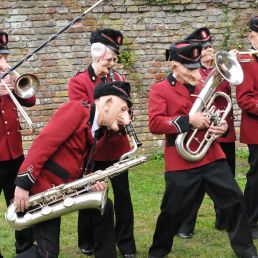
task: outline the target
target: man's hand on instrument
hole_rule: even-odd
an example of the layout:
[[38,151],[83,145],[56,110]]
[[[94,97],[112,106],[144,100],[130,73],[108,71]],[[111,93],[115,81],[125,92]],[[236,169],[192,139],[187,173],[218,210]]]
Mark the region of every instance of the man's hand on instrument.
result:
[[210,120],[204,113],[198,112],[194,114],[189,116],[189,124],[195,129],[203,129],[208,128],[210,124]]
[[16,207],[16,211],[18,212],[22,212],[29,208],[29,191],[25,190],[24,189],[17,186],[15,189],[14,200],[14,206]]
[[228,125],[226,121],[224,120],[222,121],[221,122],[220,126],[216,126],[212,125],[209,127],[208,131],[214,134],[215,135],[215,139],[216,139],[224,134],[228,129]]
[[12,91],[14,88],[14,84],[11,78],[10,79],[10,75],[8,75],[2,80],[0,80],[0,96],[7,95],[8,95],[8,92],[5,86],[4,87],[4,83],[6,84],[8,88]]
[[97,181],[92,189],[92,191],[104,191],[107,187],[107,183],[104,181]]

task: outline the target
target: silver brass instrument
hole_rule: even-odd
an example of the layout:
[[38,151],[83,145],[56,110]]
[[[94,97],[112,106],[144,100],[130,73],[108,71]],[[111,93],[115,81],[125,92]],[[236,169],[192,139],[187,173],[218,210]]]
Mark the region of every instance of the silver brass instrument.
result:
[[[204,112],[212,121],[211,125],[220,125],[220,122],[225,119],[229,112],[232,106],[231,100],[229,96],[222,92],[218,92],[214,93],[216,88],[224,79],[233,85],[239,85],[243,80],[243,72],[241,67],[239,63],[228,53],[224,51],[218,51],[215,55],[215,68],[211,71],[209,75],[206,79],[202,88],[189,113],[189,117],[190,116],[198,112]],[[207,131],[204,136],[203,140],[200,142],[195,136],[199,129],[194,129],[189,137],[189,131],[178,135],[176,139],[175,145],[179,154],[186,160],[192,162],[196,162],[202,159],[215,139],[215,135]],[[228,104],[225,110],[219,110],[213,105],[214,101],[217,97],[224,97],[228,103]],[[197,149],[191,149],[190,146],[194,139],[197,141],[199,145]]]
[[130,168],[146,162],[148,158],[145,156],[141,156],[136,158],[123,160],[116,163],[104,170],[99,170],[91,174],[67,184],[63,184],[52,188],[44,192],[34,195],[29,198],[29,209],[21,216],[18,215],[13,204],[9,206],[5,214],[5,218],[8,224],[16,230],[20,230],[38,223],[58,217],[81,209],[85,209],[94,208],[102,210],[104,209],[106,197],[106,192],[88,192],[91,187],[98,181],[104,180],[118,175]]

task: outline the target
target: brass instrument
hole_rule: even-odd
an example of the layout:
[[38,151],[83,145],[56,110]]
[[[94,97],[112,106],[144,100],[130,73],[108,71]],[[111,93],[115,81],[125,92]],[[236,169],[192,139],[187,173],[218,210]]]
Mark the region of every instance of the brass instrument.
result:
[[[189,117],[190,116],[198,112],[204,112],[211,119],[212,123],[211,125],[220,125],[220,122],[225,119],[229,112],[232,106],[231,100],[229,96],[222,92],[218,92],[214,93],[215,89],[224,79],[233,85],[239,85],[243,80],[243,72],[241,67],[239,63],[232,56],[232,55],[224,51],[218,51],[215,55],[215,68],[211,71],[209,75],[206,79],[202,88],[189,113]],[[215,135],[207,131],[201,143],[195,136],[199,129],[194,129],[189,137],[189,132],[179,134],[176,138],[175,144],[178,152],[185,160],[192,162],[196,162],[202,159],[215,139]],[[220,96],[226,98],[228,104],[225,110],[219,110],[213,105],[215,98]],[[193,140],[197,141],[199,145],[197,149],[191,149],[191,144]]]
[[[15,94],[21,98],[29,98],[35,95],[39,88],[40,84],[39,80],[37,76],[31,73],[26,73],[21,75],[15,70],[12,71],[16,78],[15,81],[15,85],[14,90]],[[9,68],[11,68],[10,65]]]
[[13,203],[8,208],[5,214],[5,218],[8,224],[15,229],[20,230],[38,223],[45,221],[82,209],[90,209],[95,208],[101,211],[104,209],[106,200],[106,192],[88,192],[96,182],[119,175],[128,169],[139,165],[146,162],[147,158],[146,155],[134,158],[126,159],[118,162],[109,167],[104,170],[99,170],[82,178],[76,180],[67,184],[63,184],[52,188],[44,192],[34,195],[29,198],[29,208],[23,215],[19,216],[16,211]]
[[[13,71],[13,72],[17,78],[15,80],[15,85],[14,90],[15,94],[21,98],[29,98],[33,96],[34,96],[38,89],[40,84],[38,78],[34,75],[30,73],[20,75],[15,71]],[[28,124],[31,130],[34,131],[33,124],[31,120],[25,111],[16,98],[3,79],[0,76],[0,80],[3,84],[8,93],[8,94],[13,101],[17,108]]]
[[[240,56],[237,57],[238,62],[244,62],[242,63],[248,62],[252,62],[252,55],[258,55],[258,50],[256,50],[250,49],[249,51],[241,52],[238,53]],[[243,58],[239,57],[242,55],[249,55],[249,58]]]

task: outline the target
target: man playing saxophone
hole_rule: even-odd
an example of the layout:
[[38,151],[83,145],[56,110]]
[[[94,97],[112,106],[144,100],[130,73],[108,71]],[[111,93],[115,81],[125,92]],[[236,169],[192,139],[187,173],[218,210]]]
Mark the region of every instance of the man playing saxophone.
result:
[[246,211],[244,207],[243,195],[241,191],[233,177],[225,158],[225,156],[218,142],[214,140],[203,158],[195,162],[189,161],[180,156],[176,147],[176,139],[178,135],[186,132],[190,133],[194,129],[198,129],[196,139],[191,143],[191,147],[197,147],[207,129],[217,138],[224,134],[228,128],[226,121],[221,121],[219,125],[210,125],[211,121],[204,113],[199,112],[189,115],[192,106],[197,98],[191,94],[198,95],[201,89],[201,76],[199,72],[202,47],[200,44],[187,41],[180,41],[173,44],[169,50],[169,54],[171,62],[171,72],[165,80],[152,85],[150,90],[149,109],[149,125],[150,131],[154,134],[165,134],[165,191],[161,206],[161,211],[158,218],[152,244],[149,250],[149,258],[162,258],[170,253],[173,243],[173,238],[177,233],[182,222],[194,207],[195,199],[202,191],[205,191],[219,208],[223,207],[229,222],[228,229],[228,235],[232,248],[237,256],[244,258],[258,257],[256,249],[253,243],[251,232],[248,222]]
[[[118,59],[119,51],[123,41],[123,35],[119,30],[109,29],[98,29],[92,32],[90,37],[92,62],[85,71],[79,73],[69,80],[68,94],[70,100],[80,100],[89,103],[93,103],[93,91],[97,84],[102,81],[110,82],[113,81],[123,81],[126,79],[113,69]],[[111,179],[114,196],[115,223],[116,241],[118,247],[125,258],[135,258],[136,248],[134,236],[134,222],[133,207],[130,194],[128,172],[127,170],[125,173]],[[94,159],[93,170],[105,169],[119,160],[122,155],[130,150],[130,147],[127,135],[122,130],[118,132],[113,132],[110,130],[104,132],[102,148],[97,154]],[[96,242],[99,237],[93,226],[93,221],[99,218],[94,217],[90,217],[87,210],[80,210],[78,217],[78,244],[82,253],[90,255],[100,246]],[[107,240],[113,245],[109,237]]]
[[[104,126],[108,127],[115,131],[119,130],[120,126],[124,126],[130,123],[130,118],[129,109],[132,105],[129,95],[130,89],[130,84],[126,82],[114,82],[110,83],[102,83],[95,88],[94,95],[95,102],[90,107],[81,101],[71,101],[61,106],[53,116],[49,123],[45,126],[30,148],[28,154],[19,171],[18,177],[15,182],[17,186],[15,192],[14,204],[17,211],[24,212],[28,208],[29,193],[36,194],[44,191],[58,185],[68,183],[78,178],[82,175],[83,166],[87,163],[85,159],[90,157],[96,142],[93,137],[97,135],[97,130]],[[62,219],[59,217],[33,226],[37,245],[16,257],[32,258],[41,257],[57,258],[59,254],[60,221]],[[112,206],[109,202],[104,212],[101,222],[97,226],[102,234],[102,251],[106,257],[116,257],[116,253],[115,246],[109,246],[105,245],[107,236],[115,242],[114,221],[110,221],[110,213],[112,214]],[[98,191],[105,189],[106,185],[104,182],[96,182],[94,190]],[[95,254],[95,257],[104,257],[102,252],[102,255]]]
[[[20,166],[24,159],[22,144],[22,139],[20,129],[20,125],[16,106],[8,94],[8,92],[4,86],[3,82],[0,79],[0,194],[3,190],[7,206],[9,206],[14,194],[15,186],[14,182]],[[16,241],[15,245],[17,254],[24,251],[31,247],[34,241],[31,229],[26,229],[21,231],[15,231],[15,237]],[[9,69],[7,62],[8,55],[10,54],[8,47],[8,35],[6,32],[0,31],[0,74]],[[35,96],[27,99],[20,98],[15,95],[19,103],[24,106],[30,107],[35,105],[36,100]],[[3,80],[9,89],[13,91],[15,84],[13,76],[8,75]]]

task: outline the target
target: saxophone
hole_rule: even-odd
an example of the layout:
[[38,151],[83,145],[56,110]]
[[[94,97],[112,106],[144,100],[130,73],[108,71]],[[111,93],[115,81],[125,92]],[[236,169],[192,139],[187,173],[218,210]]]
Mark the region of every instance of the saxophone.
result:
[[95,192],[88,192],[96,182],[119,175],[128,169],[146,162],[148,157],[144,156],[140,156],[134,158],[130,157],[126,159],[118,161],[111,166],[104,170],[99,170],[91,174],[67,184],[60,185],[38,194],[34,195],[29,198],[29,209],[21,215],[17,213],[14,204],[11,204],[8,208],[5,214],[5,218],[8,224],[16,230],[20,230],[45,221],[82,209],[99,209],[102,213],[105,206],[107,195],[107,191]]

